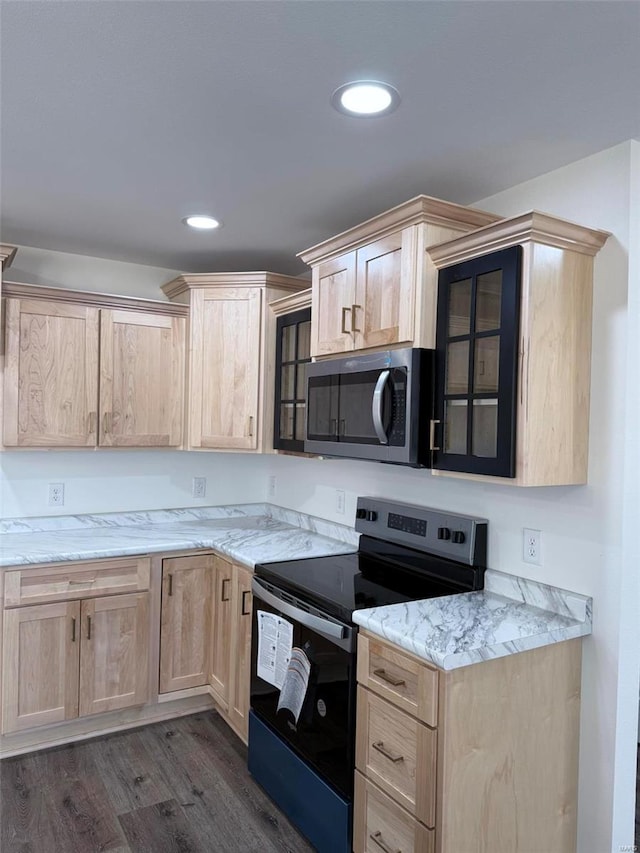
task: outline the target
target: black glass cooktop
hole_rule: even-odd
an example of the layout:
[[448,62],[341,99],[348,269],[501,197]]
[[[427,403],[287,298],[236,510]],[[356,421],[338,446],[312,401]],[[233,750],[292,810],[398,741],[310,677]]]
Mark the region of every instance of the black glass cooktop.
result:
[[441,596],[482,588],[484,570],[363,535],[360,540],[360,550],[355,553],[259,564],[255,568],[256,575],[284,591],[344,621],[351,621],[353,610]]

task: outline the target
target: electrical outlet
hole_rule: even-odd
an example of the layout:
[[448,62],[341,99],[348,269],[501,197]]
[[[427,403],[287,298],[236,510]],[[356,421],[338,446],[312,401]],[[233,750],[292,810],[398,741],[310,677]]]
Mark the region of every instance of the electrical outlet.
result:
[[192,496],[195,498],[204,498],[206,495],[206,477],[194,477],[192,483]]
[[541,535],[541,531],[527,528],[523,528],[523,561],[537,566],[542,564],[542,554],[541,550],[542,544]]
[[48,506],[64,506],[64,483],[50,483],[48,486]]
[[277,476],[273,474],[268,477],[268,497],[275,498],[276,494],[277,486]]
[[341,514],[345,513],[345,490],[336,489],[336,513]]

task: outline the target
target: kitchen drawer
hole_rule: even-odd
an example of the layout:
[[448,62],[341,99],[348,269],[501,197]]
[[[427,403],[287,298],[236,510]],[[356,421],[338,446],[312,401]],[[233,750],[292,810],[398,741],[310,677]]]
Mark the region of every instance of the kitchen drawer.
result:
[[10,570],[5,573],[4,607],[11,607],[87,598],[109,594],[138,592],[149,588],[150,557],[141,557],[58,564],[35,567],[25,567],[19,570]]
[[358,638],[357,681],[432,727],[437,726],[438,702],[438,671],[413,655],[402,652],[398,648],[360,631]]
[[368,779],[374,782],[398,803],[429,827],[433,827],[435,820],[435,797],[437,733],[412,717],[370,691],[358,686],[357,705],[356,766]]
[[372,783],[356,771],[355,780],[353,853],[435,853],[435,831],[425,827]]

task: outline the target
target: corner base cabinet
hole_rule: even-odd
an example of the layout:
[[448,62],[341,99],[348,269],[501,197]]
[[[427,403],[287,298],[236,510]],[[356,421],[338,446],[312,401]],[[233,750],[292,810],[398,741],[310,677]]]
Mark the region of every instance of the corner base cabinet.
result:
[[358,642],[358,706],[354,816],[354,853],[393,851],[412,853],[575,853],[577,832],[577,788],[581,661],[581,639],[571,640],[448,671],[439,670],[423,660],[362,630]]
[[436,413],[431,428],[433,473],[488,479],[523,486],[573,485],[587,483],[592,311],[593,259],[609,235],[535,211],[485,227],[427,249],[438,270]]

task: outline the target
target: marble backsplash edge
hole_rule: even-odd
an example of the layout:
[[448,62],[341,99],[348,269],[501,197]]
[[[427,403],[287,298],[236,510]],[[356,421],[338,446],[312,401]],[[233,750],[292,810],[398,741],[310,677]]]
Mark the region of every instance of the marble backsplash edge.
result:
[[16,518],[0,520],[0,535],[5,534],[58,531],[112,527],[125,527],[149,524],[157,524],[196,520],[204,520],[243,516],[266,516],[298,528],[316,533],[357,547],[359,535],[350,527],[264,502],[234,505],[180,508],[161,510],[144,510],[120,512]]
[[484,590],[489,592],[551,612],[587,623],[590,627],[592,623],[592,598],[578,593],[487,568],[484,580]]

